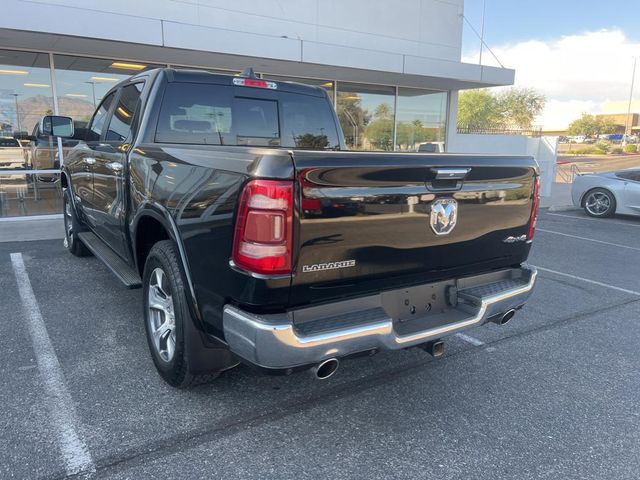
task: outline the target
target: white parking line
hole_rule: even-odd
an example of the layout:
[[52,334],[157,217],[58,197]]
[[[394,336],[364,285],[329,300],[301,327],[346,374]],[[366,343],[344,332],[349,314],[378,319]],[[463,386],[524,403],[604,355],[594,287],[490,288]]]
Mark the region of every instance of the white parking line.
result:
[[562,272],[537,266],[536,267],[538,270],[551,273],[558,275],[563,276],[607,288],[626,293],[638,296],[640,296],[640,292],[622,288],[593,280],[578,276]]
[[466,342],[471,344],[475,346],[483,346],[484,344],[485,343],[475,338],[462,333],[456,333],[455,336]]
[[536,228],[536,232],[542,232],[554,234],[567,237],[588,241],[596,243],[603,244],[620,248],[624,248],[633,250],[640,251],[640,248],[619,244],[589,238],[560,232],[540,228]]
[[95,472],[95,466],[88,448],[78,434],[76,429],[79,424],[72,397],[67,390],[62,370],[48,334],[25,267],[21,253],[12,253],[10,257],[17,284],[25,318],[30,336],[40,375],[43,381],[46,396],[45,400],[50,413],[50,419],[63,459],[67,475]]
[[[605,225],[613,224],[633,227],[640,228],[640,224],[631,223],[616,221],[608,219],[595,218],[580,216],[552,213],[547,213],[543,215],[556,216],[566,218],[570,218],[578,220],[583,220],[599,222]],[[540,219],[545,220],[541,215]]]

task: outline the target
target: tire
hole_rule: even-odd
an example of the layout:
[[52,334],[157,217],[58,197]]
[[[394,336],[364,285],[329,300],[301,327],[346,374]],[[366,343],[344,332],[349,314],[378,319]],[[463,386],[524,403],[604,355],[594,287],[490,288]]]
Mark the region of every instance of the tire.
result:
[[194,375],[190,366],[192,358],[188,348],[189,343],[185,341],[187,323],[192,321],[185,293],[186,289],[178,254],[174,243],[168,239],[157,243],[153,246],[145,262],[143,279],[144,317],[148,346],[155,365],[161,377],[169,384],[177,388],[185,388],[191,385],[211,381],[219,375],[219,371],[201,373]]
[[82,257],[91,255],[91,253],[85,245],[77,238],[77,234],[83,231],[87,231],[87,229],[77,217],[75,210],[71,201],[70,192],[68,188],[64,190],[63,199],[63,214],[65,234],[65,246],[69,252],[78,257]]
[[615,196],[609,190],[602,188],[594,188],[586,193],[583,200],[582,205],[586,214],[592,217],[602,218],[614,216],[616,209],[616,203]]

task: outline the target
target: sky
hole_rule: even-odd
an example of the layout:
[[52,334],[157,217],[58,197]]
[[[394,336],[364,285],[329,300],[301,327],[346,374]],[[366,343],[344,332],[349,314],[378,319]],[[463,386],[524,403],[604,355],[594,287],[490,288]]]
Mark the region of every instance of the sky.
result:
[[[535,1],[515,0],[486,0],[485,41],[505,67],[516,69],[515,86],[534,88],[547,96],[547,104],[544,112],[535,122],[547,129],[562,129],[583,113],[625,113],[628,107],[634,56],[639,57],[632,111],[640,113],[640,0],[584,0],[539,0]],[[466,24],[463,36],[463,62],[478,63],[479,39]],[[465,16],[479,33],[482,17],[482,0],[465,0]],[[486,48],[483,57],[483,64],[499,65]]]

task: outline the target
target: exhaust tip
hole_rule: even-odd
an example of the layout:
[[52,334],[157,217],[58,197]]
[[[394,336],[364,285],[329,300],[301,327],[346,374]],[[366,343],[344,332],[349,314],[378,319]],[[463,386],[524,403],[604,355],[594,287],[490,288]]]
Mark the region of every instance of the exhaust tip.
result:
[[514,316],[516,312],[514,309],[511,309],[506,312],[500,319],[500,325],[506,325]]
[[316,378],[320,380],[324,380],[330,378],[337,370],[339,366],[339,361],[335,358],[331,358],[321,362],[313,368],[313,372]]
[[432,341],[422,345],[421,346],[424,350],[435,358],[441,358],[444,354],[444,341],[440,340],[435,340],[437,341]]

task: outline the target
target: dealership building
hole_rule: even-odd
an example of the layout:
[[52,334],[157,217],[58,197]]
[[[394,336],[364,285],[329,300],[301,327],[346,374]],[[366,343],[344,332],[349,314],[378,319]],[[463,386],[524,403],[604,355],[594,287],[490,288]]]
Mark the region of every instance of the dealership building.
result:
[[455,140],[458,90],[513,84],[514,70],[461,62],[461,49],[464,14],[464,0],[406,0],[398,3],[385,0],[145,0],[112,0],[104,3],[93,0],[4,0],[0,22],[0,219],[57,214],[61,211],[61,190],[58,173],[66,149],[51,138],[39,135],[37,124],[42,115],[53,113],[70,116],[80,125],[87,122],[101,99],[114,84],[132,74],[155,67],[189,67],[234,75],[250,66],[262,77],[279,81],[297,81],[325,88],[337,112],[350,149],[415,151],[423,144],[436,151],[450,150]]

